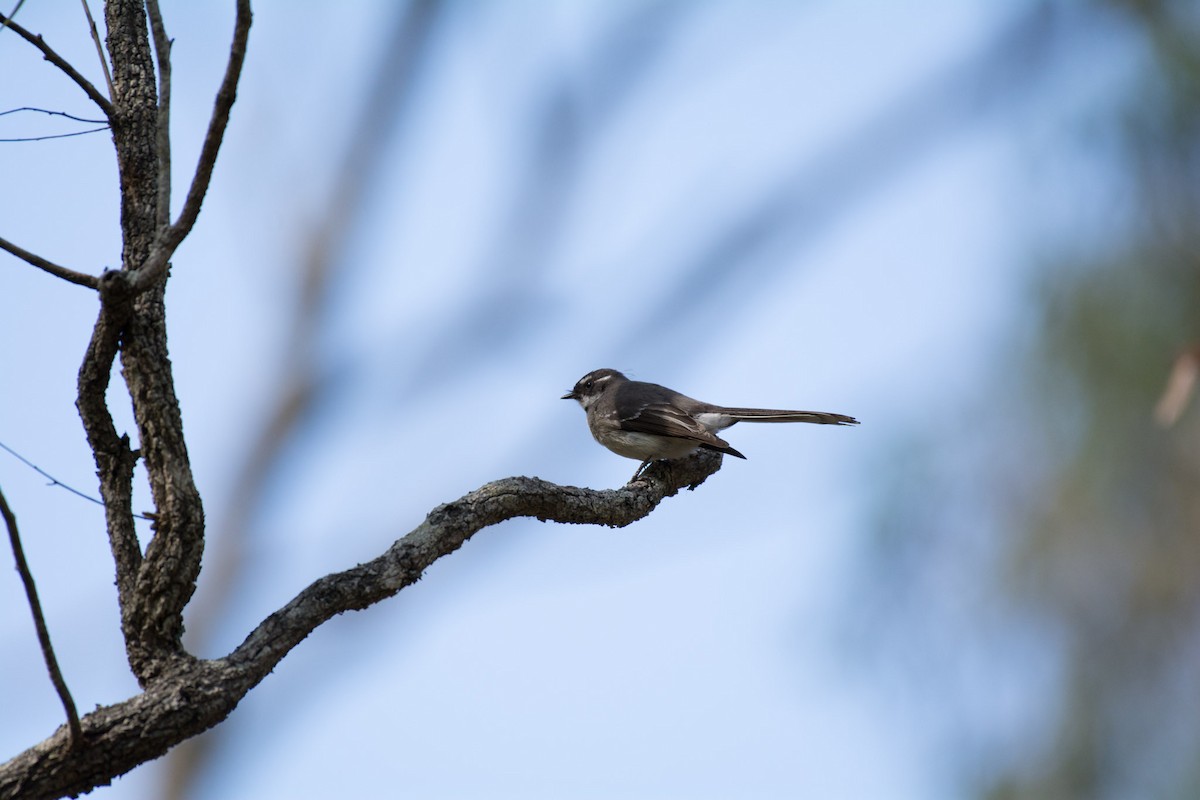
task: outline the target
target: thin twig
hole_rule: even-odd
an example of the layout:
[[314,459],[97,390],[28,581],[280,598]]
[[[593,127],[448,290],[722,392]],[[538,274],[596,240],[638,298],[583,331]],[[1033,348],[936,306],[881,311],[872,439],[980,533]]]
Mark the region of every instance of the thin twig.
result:
[[60,116],[75,121],[93,124],[107,124],[107,120],[94,119],[79,117],[61,111],[57,111],[35,107],[24,106],[3,111],[0,111],[0,117],[22,112],[34,112],[41,113],[52,116]]
[[69,133],[45,135],[32,137],[0,138],[0,143],[12,143],[33,142],[73,137],[109,130],[109,126],[105,125],[92,129]]
[[105,78],[109,93],[110,98],[115,94],[113,86],[111,74],[102,44],[99,36],[97,27],[89,8],[87,0],[81,0],[87,21],[90,29],[91,37],[95,45]]
[[52,683],[57,691],[66,713],[72,749],[83,746],[83,736],[79,718],[74,702],[63,677],[53,650],[48,630],[40,604],[34,580],[25,558],[19,535],[15,516],[8,505],[2,491],[0,491],[0,511],[6,523],[17,568],[23,582],[33,617],[38,638]]
[[96,277],[75,271],[58,265],[32,253],[0,237],[0,248],[36,267],[69,282],[96,290],[99,285]]
[[103,501],[97,498],[91,496],[60,481],[2,442],[0,442],[0,448],[11,455],[49,481],[51,486],[59,486],[74,494],[79,497],[99,505],[103,505]]
[[170,133],[171,70],[170,53],[172,42],[166,33],[158,0],[147,0],[146,6],[153,38],[158,69],[158,80],[159,96],[156,139],[158,162],[156,224],[161,227],[167,226],[170,220],[171,168]]
[[[0,442],[0,449],[2,449],[45,478],[50,481],[50,486],[58,486],[84,499],[99,505],[104,505],[103,501],[74,488],[64,483],[48,473],[2,442]],[[133,517],[149,521],[153,521],[151,516],[134,513]]]
[[45,43],[41,35],[34,34],[5,16],[0,15],[0,23],[9,28],[41,51],[46,59],[56,66],[70,78],[99,106],[106,116],[111,120],[114,113],[112,103],[98,91],[93,84],[89,81],[70,64]]

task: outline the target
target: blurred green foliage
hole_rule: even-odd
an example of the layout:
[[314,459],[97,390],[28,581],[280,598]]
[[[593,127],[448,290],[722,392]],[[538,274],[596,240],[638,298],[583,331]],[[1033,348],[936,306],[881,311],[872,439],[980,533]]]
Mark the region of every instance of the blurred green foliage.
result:
[[[926,432],[955,447],[930,448],[927,441],[912,442],[886,466],[895,477],[880,512],[874,575],[900,630],[880,649],[890,663],[915,662],[923,699],[942,720],[965,794],[988,798],[1200,798],[1200,404],[1195,397],[1172,427],[1155,423],[1153,412],[1177,355],[1200,342],[1200,3],[1190,2],[1093,2],[1090,8],[1137,50],[1133,75],[1061,143],[1103,178],[1097,182],[1113,192],[1104,215],[1043,232],[1030,255],[1036,265],[1023,328],[991,367],[991,381],[958,419]],[[1087,57],[1102,60],[1107,54],[1093,45]]]

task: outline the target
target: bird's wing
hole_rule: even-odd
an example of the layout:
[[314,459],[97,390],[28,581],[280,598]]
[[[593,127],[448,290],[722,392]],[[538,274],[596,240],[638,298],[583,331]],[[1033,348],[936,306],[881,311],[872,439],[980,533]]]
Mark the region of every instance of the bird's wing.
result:
[[620,419],[620,425],[623,430],[691,440],[698,442],[702,446],[744,458],[725,441],[712,433],[708,429],[681,410],[669,404],[647,404],[632,415]]

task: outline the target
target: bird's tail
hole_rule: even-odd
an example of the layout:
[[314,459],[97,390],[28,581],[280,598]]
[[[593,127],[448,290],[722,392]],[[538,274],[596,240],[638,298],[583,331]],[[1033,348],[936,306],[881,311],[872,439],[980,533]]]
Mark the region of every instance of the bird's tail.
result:
[[856,425],[860,423],[855,418],[837,413],[787,410],[744,408],[728,408],[722,410],[734,421],[761,422],[803,422],[819,424],[846,425]]

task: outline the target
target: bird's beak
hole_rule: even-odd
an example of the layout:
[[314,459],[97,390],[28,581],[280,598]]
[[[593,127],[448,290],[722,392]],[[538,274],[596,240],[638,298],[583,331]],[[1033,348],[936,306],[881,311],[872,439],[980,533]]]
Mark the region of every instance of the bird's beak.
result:
[[563,395],[560,399],[570,399],[577,400],[578,396],[573,390]]

